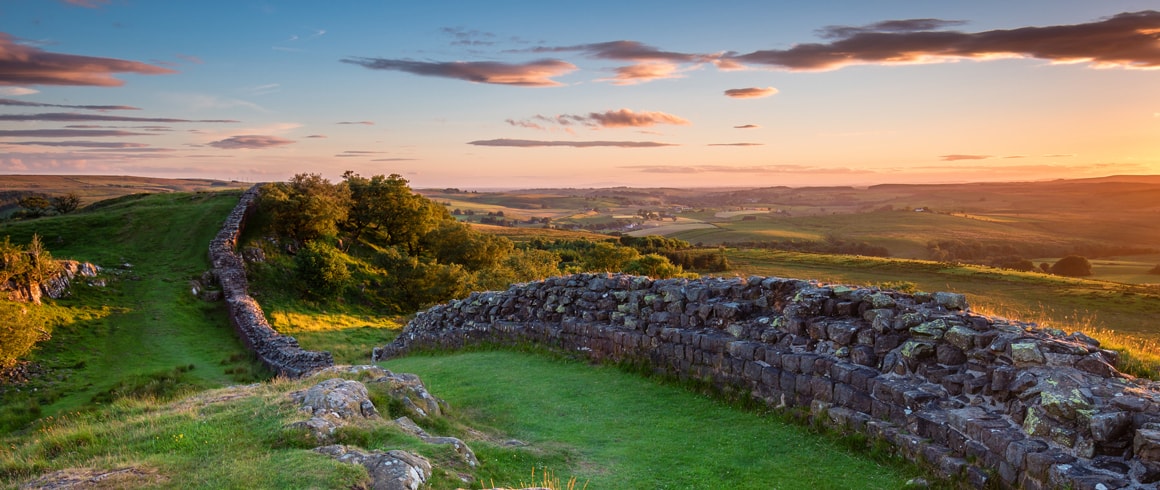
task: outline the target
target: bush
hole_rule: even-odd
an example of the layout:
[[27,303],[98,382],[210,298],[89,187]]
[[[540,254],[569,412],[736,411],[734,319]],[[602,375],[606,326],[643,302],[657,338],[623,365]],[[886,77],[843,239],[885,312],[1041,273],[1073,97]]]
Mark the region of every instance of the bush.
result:
[[297,276],[307,288],[307,294],[315,297],[328,298],[334,296],[349,284],[351,277],[342,253],[332,246],[320,241],[311,241],[306,244],[295,257],[295,270]]
[[48,333],[42,324],[42,320],[36,315],[29,311],[30,307],[22,304],[6,301],[0,301],[0,370],[9,368],[15,364],[18,359],[28,353],[37,342],[48,338]]
[[1092,268],[1090,263],[1087,258],[1077,255],[1069,255],[1062,258],[1051,266],[1051,272],[1057,275],[1073,277],[1084,277],[1092,275]]
[[1147,274],[1153,274],[1160,275],[1160,265],[1156,265],[1156,266],[1149,270]]

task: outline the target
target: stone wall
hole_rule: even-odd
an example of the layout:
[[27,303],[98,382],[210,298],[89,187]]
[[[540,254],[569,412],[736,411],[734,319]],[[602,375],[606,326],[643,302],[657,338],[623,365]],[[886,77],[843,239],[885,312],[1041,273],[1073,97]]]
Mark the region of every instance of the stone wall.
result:
[[575,275],[515,286],[504,292],[478,293],[420,313],[394,342],[373,352],[376,361],[419,349],[452,349],[479,343],[511,344],[532,343],[605,361],[646,365],[658,373],[709,383],[728,395],[751,397],[770,406],[790,409],[835,428],[857,431],[892,444],[901,454],[931,469],[937,475],[975,487],[1096,489],[1153,488],[1160,479],[1160,384],[1131,379],[1115,370],[1116,354],[1085,335],[971,313],[962,295],[945,293],[911,295],[870,288],[857,288],[778,278],[659,280],[623,275]]
[[303,376],[315,370],[334,365],[331,353],[302,350],[294,337],[279,334],[268,323],[259,304],[248,293],[248,282],[246,278],[244,261],[236,252],[237,243],[247,218],[254,211],[259,195],[259,186],[254,186],[243,193],[238,204],[227,218],[222,228],[210,244],[209,255],[217,279],[221,286],[223,296],[228,306],[231,321],[236,331],[248,348],[267,366],[281,375],[291,377]]

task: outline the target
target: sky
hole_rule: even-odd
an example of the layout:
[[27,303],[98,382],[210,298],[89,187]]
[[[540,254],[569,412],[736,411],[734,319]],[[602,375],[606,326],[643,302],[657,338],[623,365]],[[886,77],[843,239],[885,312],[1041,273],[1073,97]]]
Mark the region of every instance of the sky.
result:
[[0,178],[5,174],[100,174],[262,181],[284,180],[298,173],[317,173],[336,181],[348,169],[364,176],[400,174],[418,188],[809,186],[1043,180],[1129,174],[1160,174],[1160,0],[830,1],[407,2],[388,0],[277,1],[267,0],[3,0],[0,4]]

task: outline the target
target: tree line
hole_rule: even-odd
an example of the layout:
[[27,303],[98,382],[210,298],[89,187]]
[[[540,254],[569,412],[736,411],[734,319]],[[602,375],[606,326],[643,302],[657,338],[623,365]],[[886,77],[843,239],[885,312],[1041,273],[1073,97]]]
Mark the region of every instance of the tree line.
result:
[[462,296],[473,290],[505,288],[512,283],[535,280],[572,271],[625,272],[660,277],[690,275],[658,251],[672,247],[672,243],[649,240],[634,242],[640,249],[615,241],[517,246],[505,237],[479,232],[455,219],[444,206],[412,191],[407,180],[396,174],[365,177],[348,170],[335,184],[317,174],[298,174],[286,182],[266,184],[262,189],[257,223],[278,247],[269,254],[268,266],[256,266],[258,275],[274,273],[268,267],[282,267],[292,271],[292,278],[302,296],[318,300],[360,301],[393,311],[409,311]]

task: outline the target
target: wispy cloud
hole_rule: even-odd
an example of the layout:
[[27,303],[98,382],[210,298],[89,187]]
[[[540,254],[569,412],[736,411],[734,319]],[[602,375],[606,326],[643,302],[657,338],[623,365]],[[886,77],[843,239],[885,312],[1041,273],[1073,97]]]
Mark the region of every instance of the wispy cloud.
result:
[[1062,63],[1084,62],[1096,67],[1160,68],[1160,13],[1154,10],[1120,14],[1090,23],[992,30],[972,33],[956,31],[932,30],[954,25],[958,22],[933,19],[917,19],[898,21],[886,21],[862,27],[830,26],[822,34],[835,40],[827,43],[808,43],[781,50],[761,50],[728,58],[740,63],[772,66],[792,70],[830,70],[856,64],[932,63],[965,59],[982,60],[1007,57],[1036,58]]
[[327,138],[327,136],[322,134],[314,134],[306,136],[303,138],[312,139],[323,139]]
[[68,4],[88,8],[98,8],[103,5],[109,4],[111,0],[62,0]]
[[371,155],[382,154],[387,153],[382,151],[373,151],[351,150],[347,150],[333,156],[338,157],[366,157]]
[[122,80],[112,77],[117,73],[133,73],[150,75],[175,73],[174,70],[139,62],[108,58],[73,55],[49,52],[30,46],[18,43],[12,36],[6,33],[0,33],[0,85],[64,85],[87,86],[120,86],[124,84]]
[[294,143],[295,141],[271,135],[239,135],[208,143],[207,145],[222,149],[262,149],[288,145]]
[[565,114],[553,116],[536,115],[528,119],[519,120],[507,119],[507,123],[513,126],[537,129],[546,129],[545,124],[557,125],[566,127],[573,126],[580,126],[594,129],[609,128],[638,127],[648,127],[660,124],[681,125],[691,125],[688,120],[668,113],[652,111],[636,112],[629,109],[622,109],[588,113],[587,115]]
[[375,162],[388,162],[409,161],[413,161],[418,160],[413,158],[382,158],[380,159],[374,159],[370,161]]
[[738,147],[745,147],[760,146],[764,146],[764,143],[744,142],[738,142],[736,143],[719,143],[707,144],[707,146],[715,146]]
[[64,113],[40,113],[38,114],[0,114],[0,121],[42,121],[65,122],[97,121],[118,122],[147,122],[170,123],[238,123],[238,120],[194,120],[170,118],[157,118],[117,116],[98,114]]
[[747,88],[729,89],[724,91],[725,96],[733,98],[758,98],[767,97],[778,93],[777,89],[773,87],[751,87]]
[[343,121],[335,123],[341,125],[375,125],[374,121]]
[[661,79],[683,78],[684,76],[680,71],[680,65],[668,62],[645,62],[614,68],[615,77],[598,79],[597,81],[609,81],[616,85],[630,85],[648,82]]
[[813,167],[801,165],[787,164],[783,165],[734,166],[716,165],[637,165],[623,166],[619,168],[647,173],[680,174],[724,173],[733,174],[815,174],[819,175],[828,174],[871,174],[875,172],[869,170],[845,168],[829,168]]
[[7,145],[36,146],[59,147],[76,147],[99,148],[115,148],[119,149],[130,148],[143,148],[150,145],[140,143],[118,142],[75,141],[22,141],[18,142],[4,142],[0,144]]
[[704,54],[667,51],[636,41],[625,40],[566,46],[542,46],[522,51],[537,53],[578,52],[590,58],[634,62],[634,64],[615,68],[616,76],[599,81],[609,81],[618,85],[627,85],[661,79],[682,77],[680,68],[682,64],[691,64],[716,63],[721,60],[721,54]]
[[467,144],[479,146],[506,147],[574,147],[579,148],[602,147],[639,148],[679,146],[674,144],[648,141],[552,141],[509,139],[474,140]]
[[105,111],[112,110],[141,110],[136,107],[120,105],[71,105],[42,103],[3,98],[0,98],[0,105],[10,106],[33,107],[46,107],[67,108],[87,110]]
[[991,155],[958,154],[957,154],[951,154],[947,155],[943,155],[938,158],[943,161],[951,161],[974,160],[981,160],[993,158]]
[[108,137],[131,136],[149,136],[152,134],[117,130],[62,129],[37,129],[35,130],[0,130],[0,137],[31,137],[60,138],[83,137]]
[[492,33],[475,30],[471,30],[460,27],[445,27],[439,30],[444,34],[449,36],[453,39],[450,45],[476,47],[496,45],[496,35]]
[[743,124],[745,125],[741,125],[733,126],[733,128],[738,129],[753,129],[760,128],[760,126],[756,124]]
[[344,58],[342,62],[358,65],[370,69],[407,72],[416,75],[449,78],[481,83],[535,87],[559,86],[563,84],[551,78],[572,72],[578,67],[562,60],[550,59],[538,60],[525,63],[507,63],[490,61],[470,62],[457,61],[453,62],[428,62],[403,59],[365,58]]

